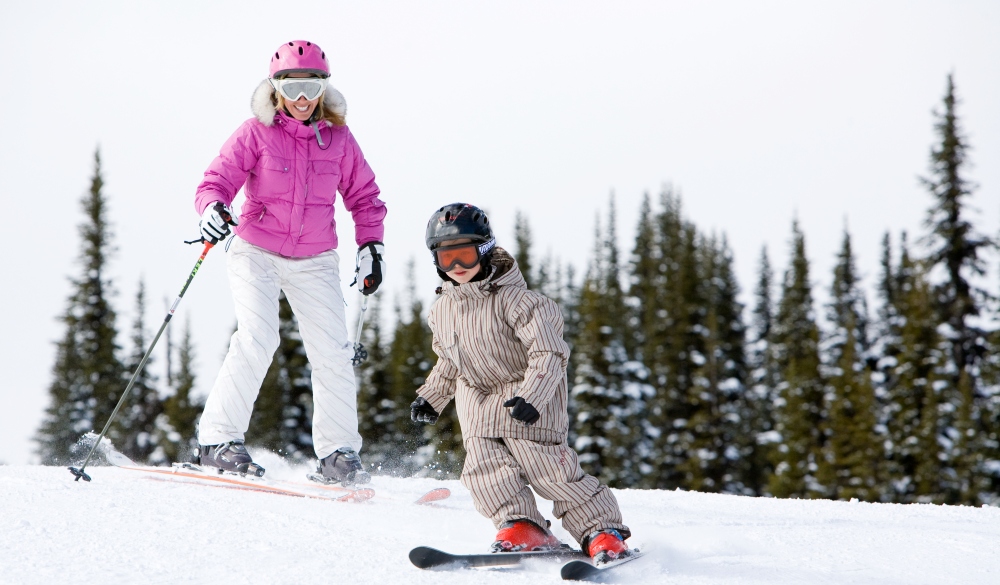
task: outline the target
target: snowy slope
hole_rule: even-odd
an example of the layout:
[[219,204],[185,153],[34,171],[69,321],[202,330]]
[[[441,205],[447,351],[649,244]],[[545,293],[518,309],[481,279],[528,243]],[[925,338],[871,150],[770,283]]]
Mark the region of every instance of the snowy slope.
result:
[[[406,552],[421,543],[456,552],[481,552],[487,548],[495,531],[474,509],[467,491],[457,481],[375,478],[376,498],[364,504],[339,503],[152,480],[134,472],[108,467],[88,467],[92,483],[77,482],[64,467],[0,466],[0,584],[65,583],[83,584],[134,583],[336,583],[397,585],[408,584],[539,584],[560,582],[557,564],[540,561],[522,569],[428,572],[411,567]],[[616,492],[634,536],[630,543],[649,552],[645,558],[619,570],[615,582],[687,584],[741,583],[798,584],[806,583],[899,585],[957,583],[1000,584],[1000,509],[763,499],[681,492],[625,490]],[[452,489],[453,498],[429,507],[408,503],[425,490],[443,485]],[[270,476],[289,479],[301,476],[305,469],[291,469],[264,459]]]

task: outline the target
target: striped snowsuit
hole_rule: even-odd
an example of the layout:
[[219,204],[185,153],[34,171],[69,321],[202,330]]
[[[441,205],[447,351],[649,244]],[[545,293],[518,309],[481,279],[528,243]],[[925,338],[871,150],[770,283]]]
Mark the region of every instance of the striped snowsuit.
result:
[[[471,493],[477,510],[499,527],[506,520],[527,519],[545,527],[546,521],[538,510],[530,486],[542,497],[554,502],[553,514],[579,543],[598,529],[613,528],[628,536],[615,496],[607,487],[581,469],[576,452],[565,443],[568,429],[566,367],[570,349],[562,338],[563,319],[558,305],[543,295],[528,290],[513,257],[498,247],[493,257],[493,274],[483,281],[458,286],[446,282],[427,319],[433,334],[433,348],[439,360],[418,392],[439,414],[454,397],[467,453],[461,479]],[[502,403],[515,396],[521,397],[537,409],[541,418],[529,426],[512,418]]]

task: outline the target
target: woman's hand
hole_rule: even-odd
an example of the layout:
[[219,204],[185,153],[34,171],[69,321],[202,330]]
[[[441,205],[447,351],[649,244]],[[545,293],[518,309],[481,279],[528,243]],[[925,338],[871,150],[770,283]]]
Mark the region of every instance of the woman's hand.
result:
[[364,295],[370,295],[376,292],[383,279],[385,273],[384,246],[381,242],[373,241],[360,246],[357,256],[356,269],[356,280],[359,291]]
[[215,244],[224,239],[230,232],[229,225],[237,226],[238,222],[231,212],[230,209],[220,202],[216,202],[206,208],[199,223],[200,232],[203,239],[211,244]]

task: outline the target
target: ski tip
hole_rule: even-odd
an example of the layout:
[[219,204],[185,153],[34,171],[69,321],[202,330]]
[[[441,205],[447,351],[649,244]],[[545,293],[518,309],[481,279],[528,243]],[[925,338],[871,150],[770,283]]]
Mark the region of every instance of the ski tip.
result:
[[408,556],[412,564],[418,568],[422,569],[426,569],[441,565],[443,557],[449,557],[448,553],[429,547],[420,546],[411,550]]
[[105,455],[108,462],[109,463],[114,466],[136,466],[136,463],[126,456],[110,448]]
[[436,488],[427,492],[415,501],[416,504],[425,504],[442,500],[449,498],[451,494],[450,488]]
[[335,499],[339,501],[358,503],[367,501],[374,497],[375,491],[371,489],[365,488],[352,491]]

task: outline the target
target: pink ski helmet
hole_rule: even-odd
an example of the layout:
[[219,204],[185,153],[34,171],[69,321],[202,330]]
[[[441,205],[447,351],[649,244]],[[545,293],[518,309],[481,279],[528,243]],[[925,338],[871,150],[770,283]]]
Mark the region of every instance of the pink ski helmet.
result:
[[330,74],[329,66],[324,53],[318,45],[304,40],[296,40],[281,45],[271,58],[269,71],[272,78],[277,78],[292,73],[309,73],[328,78]]

